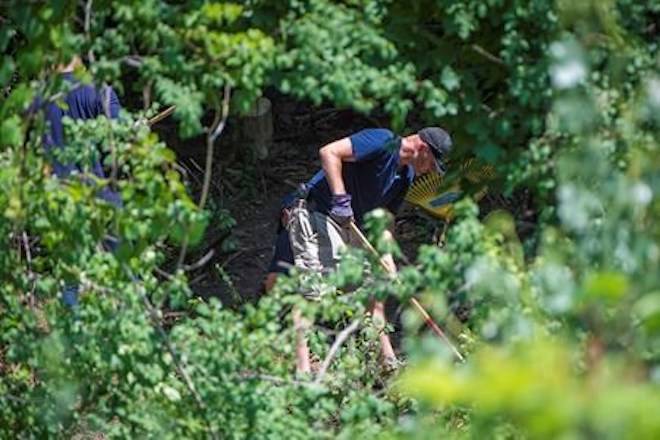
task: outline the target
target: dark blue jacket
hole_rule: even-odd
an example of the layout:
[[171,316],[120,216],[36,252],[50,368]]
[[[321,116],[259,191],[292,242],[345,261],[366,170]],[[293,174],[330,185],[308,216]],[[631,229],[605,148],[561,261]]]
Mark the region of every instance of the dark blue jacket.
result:
[[[62,108],[53,102],[45,104],[45,116],[49,127],[44,137],[44,144],[47,154],[65,145],[63,124],[62,119],[67,116],[75,120],[96,119],[99,115],[104,115],[113,119],[117,118],[120,110],[120,104],[116,94],[110,87],[99,89],[93,86],[79,83],[70,72],[62,74],[65,81],[70,83],[71,89],[64,98],[68,108]],[[71,163],[62,163],[51,155],[51,159],[54,173],[61,178],[67,177],[74,171],[81,171],[78,165]],[[117,206],[121,205],[120,195],[105,186],[99,193],[99,197]],[[92,166],[92,171],[98,178],[106,178],[100,161],[96,161]],[[105,101],[108,105],[106,109]]]

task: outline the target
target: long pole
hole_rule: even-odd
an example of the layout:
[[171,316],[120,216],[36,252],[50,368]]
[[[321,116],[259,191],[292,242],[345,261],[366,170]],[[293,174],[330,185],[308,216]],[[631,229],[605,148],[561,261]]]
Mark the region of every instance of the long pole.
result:
[[[439,326],[435,323],[430,315],[420,303],[414,298],[410,298],[411,303],[422,316],[424,319],[426,324],[432,329],[434,333],[444,341],[458,359],[462,362],[464,362],[465,358],[458,350]],[[388,266],[380,256],[374,246],[370,243],[366,237],[355,223],[356,222],[350,221],[350,227],[359,239],[363,246],[377,257],[382,267],[389,273],[396,275],[395,268]]]
[[151,126],[152,125],[164,119],[169,116],[175,111],[176,107],[174,104],[166,109],[162,112],[149,119],[147,123]]

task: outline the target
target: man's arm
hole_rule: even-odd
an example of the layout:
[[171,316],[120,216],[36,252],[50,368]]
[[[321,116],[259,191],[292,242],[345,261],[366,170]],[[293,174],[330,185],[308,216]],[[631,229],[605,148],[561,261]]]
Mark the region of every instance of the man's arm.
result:
[[102,114],[111,119],[115,119],[118,117],[121,106],[117,95],[112,87],[108,86],[102,88],[100,93],[98,95],[97,114]]
[[342,168],[343,162],[351,162],[355,161],[351,140],[350,138],[346,137],[326,145],[320,149],[319,153],[322,165],[328,184],[333,195],[337,195],[346,194],[342,173]]

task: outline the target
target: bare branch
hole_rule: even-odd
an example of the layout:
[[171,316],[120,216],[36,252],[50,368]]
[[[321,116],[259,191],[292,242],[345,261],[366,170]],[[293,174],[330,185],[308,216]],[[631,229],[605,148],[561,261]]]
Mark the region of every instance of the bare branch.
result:
[[168,117],[176,110],[176,106],[172,105],[160,113],[148,120],[148,125],[153,125]]
[[211,131],[207,137],[207,149],[205,173],[201,198],[200,196],[199,208],[203,209],[205,205],[208,194],[211,179],[212,171],[213,152],[215,142],[224,130],[229,113],[229,102],[231,94],[231,85],[226,84],[224,88],[224,94],[222,104],[221,119],[214,121],[214,126],[211,127]]
[[194,263],[189,265],[183,265],[182,268],[185,271],[192,271],[200,268],[206,265],[211,259],[215,254],[215,250],[214,249],[210,249],[201,259]]
[[293,379],[288,379],[276,376],[265,374],[255,373],[249,372],[245,372],[238,375],[238,381],[255,380],[269,382],[279,385],[290,385],[308,387],[316,387],[316,383],[308,381],[304,381]]
[[130,56],[126,56],[120,61],[122,61],[129,66],[137,68],[141,67],[143,63],[143,61],[141,57],[136,55],[128,55]]
[[[85,8],[84,30],[87,40],[91,45],[91,35],[90,31],[91,25],[91,17],[93,0],[87,0]],[[90,63],[95,63],[95,57],[91,47],[88,51],[88,58]]]
[[[212,125],[207,136],[207,148],[206,161],[202,188],[202,192],[198,206],[201,211],[204,208],[208,195],[212,174],[212,169],[214,146],[215,142],[224,130],[229,113],[229,102],[231,94],[231,86],[227,83],[224,88],[224,94],[220,112],[217,111]],[[185,235],[177,263],[177,269],[181,268],[185,260],[185,257],[189,243],[188,236],[187,234]]]
[[483,56],[487,59],[493,62],[502,66],[506,66],[506,63],[500,58],[491,53],[478,44],[472,44],[470,47],[477,53]]
[[29,294],[29,302],[30,308],[34,308],[35,304],[34,291],[35,282],[35,278],[34,274],[32,270],[32,259],[29,240],[27,233],[23,230],[22,237],[22,241],[25,251],[26,259],[28,270],[28,275],[32,284]]
[[352,323],[339,333],[329,351],[321,366],[315,381],[317,384],[321,383],[325,376],[328,368],[333,359],[336,355],[339,349],[343,343],[347,340],[349,336],[357,330],[361,322],[361,318],[358,318],[352,322]]

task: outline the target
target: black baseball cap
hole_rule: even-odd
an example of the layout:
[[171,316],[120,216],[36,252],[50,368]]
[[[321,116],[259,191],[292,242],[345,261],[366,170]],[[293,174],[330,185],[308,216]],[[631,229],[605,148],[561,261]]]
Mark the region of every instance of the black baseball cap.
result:
[[439,127],[425,127],[417,132],[422,141],[428,145],[435,159],[438,170],[443,173],[445,172],[445,158],[451,151],[453,143],[450,135],[443,129]]

